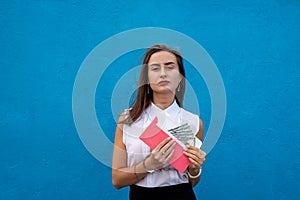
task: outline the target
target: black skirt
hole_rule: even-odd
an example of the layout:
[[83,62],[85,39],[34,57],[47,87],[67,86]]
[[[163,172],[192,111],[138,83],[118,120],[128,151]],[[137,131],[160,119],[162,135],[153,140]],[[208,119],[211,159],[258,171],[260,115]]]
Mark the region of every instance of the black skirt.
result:
[[168,186],[151,188],[143,187],[135,185],[131,185],[130,187],[129,198],[131,200],[165,200],[169,199],[176,200],[196,200],[196,197],[192,187],[190,183],[186,183],[182,184]]

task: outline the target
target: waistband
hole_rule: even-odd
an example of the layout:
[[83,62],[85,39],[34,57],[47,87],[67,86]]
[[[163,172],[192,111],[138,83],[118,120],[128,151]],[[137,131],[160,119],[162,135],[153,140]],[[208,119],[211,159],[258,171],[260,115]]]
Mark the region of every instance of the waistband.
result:
[[195,195],[192,187],[190,183],[184,183],[180,184],[174,185],[159,187],[152,187],[154,188],[147,187],[143,187],[135,185],[131,185],[130,188],[130,200],[151,200],[149,199],[153,200],[166,199],[165,197],[169,197],[167,199],[178,200],[196,200],[196,196]]

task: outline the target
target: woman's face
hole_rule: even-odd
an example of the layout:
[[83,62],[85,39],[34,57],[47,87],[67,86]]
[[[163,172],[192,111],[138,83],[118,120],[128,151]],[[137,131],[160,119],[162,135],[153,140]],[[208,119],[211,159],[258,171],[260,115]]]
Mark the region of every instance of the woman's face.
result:
[[160,51],[151,55],[151,56],[148,63],[148,79],[152,90],[157,93],[167,93],[172,92],[174,95],[178,85],[182,78],[182,77],[179,71],[179,68],[176,57],[175,55],[169,52],[165,51]]

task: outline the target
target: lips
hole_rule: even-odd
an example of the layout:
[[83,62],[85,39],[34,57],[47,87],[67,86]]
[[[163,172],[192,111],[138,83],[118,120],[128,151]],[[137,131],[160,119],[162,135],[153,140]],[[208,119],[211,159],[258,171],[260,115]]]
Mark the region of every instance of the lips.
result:
[[169,81],[160,81],[158,84],[162,86],[165,85],[169,84]]

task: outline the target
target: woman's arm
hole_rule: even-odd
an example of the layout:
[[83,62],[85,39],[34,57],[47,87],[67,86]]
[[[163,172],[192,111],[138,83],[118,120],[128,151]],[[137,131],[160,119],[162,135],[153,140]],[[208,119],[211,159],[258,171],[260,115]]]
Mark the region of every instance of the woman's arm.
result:
[[119,189],[126,186],[134,184],[138,182],[145,176],[146,176],[147,172],[144,171],[142,163],[140,163],[132,167],[127,167],[127,158],[126,147],[124,143],[123,142],[123,125],[122,123],[124,119],[124,114],[121,114],[119,121],[117,125],[115,134],[114,145],[112,164],[112,184],[113,184],[115,188]]
[[[189,146],[185,152],[185,153],[189,158],[191,162],[188,168],[188,171],[191,176],[197,176],[197,175],[201,169],[202,166],[205,161],[205,159],[206,153],[200,149],[192,146]],[[199,117],[199,130],[196,136],[199,140],[203,141],[204,126],[202,121]],[[196,178],[191,178],[189,175],[189,180],[193,187],[197,184],[200,180],[201,175]]]

